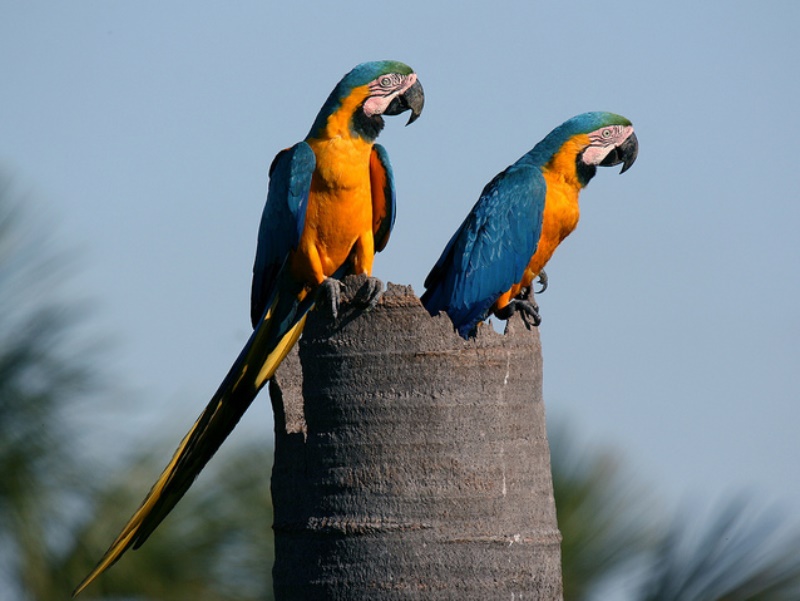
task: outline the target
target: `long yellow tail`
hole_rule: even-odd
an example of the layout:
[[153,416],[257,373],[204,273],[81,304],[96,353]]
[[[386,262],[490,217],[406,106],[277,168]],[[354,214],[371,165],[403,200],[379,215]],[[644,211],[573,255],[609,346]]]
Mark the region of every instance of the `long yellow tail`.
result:
[[180,444],[169,463],[153,486],[140,507],[130,519],[93,570],[72,593],[76,596],[103,572],[112,565],[131,547],[140,547],[181,498],[241,418],[263,385],[268,381],[299,338],[306,321],[307,309],[299,311],[296,322],[283,334],[275,332],[271,318],[278,302],[278,297],[253,333],[216,393]]

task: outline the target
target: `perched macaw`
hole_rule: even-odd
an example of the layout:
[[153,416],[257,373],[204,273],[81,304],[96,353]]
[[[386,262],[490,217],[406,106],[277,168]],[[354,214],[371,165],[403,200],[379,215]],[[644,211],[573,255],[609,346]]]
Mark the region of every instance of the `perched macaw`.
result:
[[557,247],[576,227],[579,217],[578,195],[595,174],[597,166],[611,166],[623,163],[621,174],[629,169],[638,154],[638,143],[631,121],[621,116],[606,112],[588,112],[570,119],[552,131],[530,151],[492,180],[485,188],[473,209],[451,239],[424,282],[426,289],[421,300],[431,315],[445,311],[461,336],[467,338],[474,334],[478,324],[492,314],[506,320],[519,310],[527,323],[540,324],[538,308],[531,296],[533,282],[538,276],[544,289],[547,281],[543,269]]
[[[384,126],[383,115],[397,115],[410,109],[409,124],[418,118],[424,106],[424,92],[413,69],[398,61],[378,61],[358,65],[337,84],[318,114],[305,140],[279,153],[272,162],[267,198],[259,230],[251,297],[251,318],[254,331],[219,388],[187,435],[141,505],[92,572],[75,590],[76,595],[129,549],[140,547],[192,484],[300,336],[307,314],[323,291],[327,291],[335,310],[339,288],[338,278],[351,273],[371,275],[374,253],[385,248],[395,219],[395,195],[393,175],[385,149],[374,142]],[[372,285],[369,302],[376,303],[381,287]]]

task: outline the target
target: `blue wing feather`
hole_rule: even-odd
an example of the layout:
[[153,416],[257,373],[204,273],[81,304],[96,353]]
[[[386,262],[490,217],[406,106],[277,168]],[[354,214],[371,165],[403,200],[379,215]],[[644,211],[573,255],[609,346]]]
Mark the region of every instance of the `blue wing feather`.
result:
[[374,144],[370,162],[370,174],[372,190],[373,218],[373,236],[376,253],[382,251],[388,243],[389,237],[394,225],[396,214],[396,196],[393,172],[386,150],[379,144]]
[[307,204],[311,181],[316,162],[314,152],[307,143],[301,142],[277,154],[270,168],[270,178],[267,197],[259,229],[251,293],[251,319],[254,327],[260,320],[266,308],[270,304],[279,275],[290,252],[296,248],[304,227]]
[[528,263],[536,250],[541,231],[542,215],[546,193],[546,184],[539,168],[525,161],[518,161],[493,179],[484,189],[477,203],[445,248],[440,258],[425,280],[426,291],[421,300],[432,315],[445,311],[461,335],[466,338],[473,333],[476,325],[487,317],[489,310],[499,296],[520,280]]

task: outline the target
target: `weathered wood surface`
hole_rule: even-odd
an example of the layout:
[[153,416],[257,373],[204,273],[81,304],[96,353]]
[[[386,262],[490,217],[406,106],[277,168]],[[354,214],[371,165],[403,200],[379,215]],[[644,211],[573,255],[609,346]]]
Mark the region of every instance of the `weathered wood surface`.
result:
[[447,317],[430,318],[410,288],[390,285],[376,309],[363,314],[352,299],[365,279],[348,278],[341,313],[335,321],[324,308],[311,314],[297,350],[286,359],[270,389],[276,420],[275,461],[272,478],[276,559],[273,572],[276,600],[457,599],[561,599],[560,538],[556,523],[542,392],[542,359],[538,330],[528,330],[518,318],[512,319],[504,336],[482,326],[475,340],[465,341],[455,334]]

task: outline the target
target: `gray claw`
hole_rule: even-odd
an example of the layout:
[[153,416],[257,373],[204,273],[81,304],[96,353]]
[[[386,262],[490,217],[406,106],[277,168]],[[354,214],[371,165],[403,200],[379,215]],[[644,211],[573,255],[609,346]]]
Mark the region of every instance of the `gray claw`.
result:
[[317,295],[318,301],[322,301],[323,297],[327,297],[328,307],[333,318],[336,319],[338,315],[339,306],[341,301],[341,294],[342,282],[335,278],[327,277],[320,286]]
[[541,286],[540,290],[533,292],[536,294],[540,294],[544,292],[548,287],[548,277],[545,271],[541,270],[538,275],[538,282]]
[[368,277],[365,283],[359,290],[355,300],[362,304],[367,311],[372,310],[376,306],[383,294],[383,284],[381,280],[372,277]]
[[516,298],[509,302],[509,304],[500,311],[495,312],[496,316],[501,319],[508,320],[515,312],[519,312],[523,321],[528,329],[534,326],[539,326],[542,321],[539,312],[539,306],[534,302],[526,299]]

